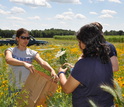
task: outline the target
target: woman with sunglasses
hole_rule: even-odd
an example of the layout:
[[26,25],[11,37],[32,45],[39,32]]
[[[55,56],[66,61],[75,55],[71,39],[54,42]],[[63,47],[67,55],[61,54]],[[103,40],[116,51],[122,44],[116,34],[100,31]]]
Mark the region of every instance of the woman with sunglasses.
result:
[[54,70],[47,62],[42,59],[38,53],[38,52],[35,51],[30,49],[31,48],[27,48],[27,46],[29,42],[30,38],[29,33],[26,29],[22,28],[21,28],[17,30],[16,35],[16,39],[18,44],[17,47],[12,48],[12,47],[7,49],[5,52],[5,57],[6,61],[10,66],[12,68],[11,73],[9,76],[10,81],[10,85],[16,85],[14,86],[18,89],[16,90],[21,90],[21,89],[27,78],[30,72],[33,73],[34,71],[34,66],[32,64],[32,60],[36,60],[37,62],[38,63],[45,69],[51,72],[51,76],[54,77],[55,80],[57,80],[58,76],[56,74]]

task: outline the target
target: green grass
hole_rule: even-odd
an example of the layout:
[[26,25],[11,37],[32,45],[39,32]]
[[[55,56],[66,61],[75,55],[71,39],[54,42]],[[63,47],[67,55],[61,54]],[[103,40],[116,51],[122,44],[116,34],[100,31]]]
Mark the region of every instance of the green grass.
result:
[[[67,57],[67,61],[72,64],[74,64],[78,61],[77,60],[81,54],[81,52],[79,48],[78,49],[78,44],[77,40],[60,40],[52,38],[35,38],[38,40],[45,40],[49,42],[47,45],[34,46],[30,46],[31,49],[38,51],[38,52],[42,58],[48,62],[55,70],[57,73],[58,71],[58,69],[61,64],[58,61],[59,59],[55,57],[55,56],[59,50],[60,51],[62,48],[66,49]],[[0,106],[3,107],[7,107],[12,101],[12,99],[10,96],[8,99],[8,79],[7,72],[9,71],[8,64],[6,64],[5,60],[4,51],[11,46],[7,45],[9,46],[0,46]],[[114,77],[118,82],[121,87],[122,91],[122,95],[124,96],[124,59],[124,43],[115,43],[113,42],[116,48],[118,53],[119,67],[120,67],[119,71],[114,73]],[[56,94],[48,99],[49,105],[48,107],[71,107],[71,94],[68,95],[63,93],[61,89],[61,87],[59,87],[56,92]],[[47,73],[43,68],[34,61],[33,63],[36,69],[42,71],[46,72]],[[53,50],[38,50],[41,49],[47,49],[49,48],[53,48]],[[13,97],[14,98],[15,98],[14,94]],[[14,103],[16,103],[17,102],[12,102]]]

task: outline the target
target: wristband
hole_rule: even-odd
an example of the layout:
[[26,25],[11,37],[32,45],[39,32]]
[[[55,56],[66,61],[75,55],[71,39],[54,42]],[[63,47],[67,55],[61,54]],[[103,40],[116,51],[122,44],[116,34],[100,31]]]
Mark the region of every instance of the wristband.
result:
[[61,71],[58,73],[58,78],[61,73],[65,74],[65,72]]
[[70,68],[70,72],[72,72],[73,68]]

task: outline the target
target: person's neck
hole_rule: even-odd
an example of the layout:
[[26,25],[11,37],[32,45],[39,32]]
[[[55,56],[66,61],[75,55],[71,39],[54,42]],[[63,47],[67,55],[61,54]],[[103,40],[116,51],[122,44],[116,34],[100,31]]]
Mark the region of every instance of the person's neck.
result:
[[26,47],[18,46],[17,47],[18,49],[22,51],[26,50]]

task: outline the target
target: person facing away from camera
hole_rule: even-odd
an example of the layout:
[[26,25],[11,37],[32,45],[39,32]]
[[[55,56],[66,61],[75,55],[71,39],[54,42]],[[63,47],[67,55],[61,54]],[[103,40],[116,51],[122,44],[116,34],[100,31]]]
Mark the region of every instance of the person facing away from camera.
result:
[[109,48],[107,44],[106,46],[105,40],[103,36],[103,33],[99,30],[98,26],[97,28],[94,24],[87,24],[80,28],[76,35],[77,38],[79,43],[79,46],[83,54],[82,58],[78,60],[74,66],[70,75],[66,80],[66,78],[65,74],[67,70],[67,68],[63,69],[62,67],[59,68],[59,72],[58,74],[62,88],[65,93],[72,93],[72,101],[73,107],[91,107],[89,100],[91,100],[100,107],[110,107],[114,105],[113,98],[114,97],[110,94],[104,91],[100,88],[100,85],[106,84],[111,86],[112,88],[113,86],[113,73],[112,66],[109,55]]
[[5,59],[8,64],[9,64],[12,69],[9,76],[10,85],[13,85],[14,84],[17,89],[17,90],[21,90],[23,85],[24,85],[25,82],[30,73],[36,72],[35,71],[33,64],[32,66],[32,61],[34,60],[38,61],[36,62],[42,66],[40,67],[42,67],[47,70],[51,72],[51,76],[54,76],[55,79],[59,78],[58,77],[55,72],[53,68],[44,60],[42,59],[37,51],[32,50],[29,48],[27,48],[27,46],[29,42],[30,38],[28,30],[24,29],[25,28],[21,28],[17,30],[16,35],[16,39],[18,44],[17,47],[12,47],[8,48],[5,52]]
[[[112,64],[113,72],[118,71],[119,70],[119,66],[118,62],[117,53],[115,46],[111,43],[106,41],[106,44],[109,46],[110,50],[109,56]],[[99,30],[103,31],[101,30],[103,30],[103,26],[98,22],[93,22],[90,24],[92,24],[99,28]]]
[[[119,66],[118,61],[116,48],[115,47],[112,43],[105,41],[105,43],[109,46],[110,50],[109,55],[112,65],[113,71],[114,72],[119,70]],[[103,26],[98,22],[93,22],[90,24],[92,24],[97,27],[98,27],[101,32],[103,33],[102,29],[103,31]],[[82,54],[80,58],[79,56],[79,59],[82,58]]]
[[[109,46],[110,49],[109,56],[112,64],[113,72],[118,71],[119,71],[119,65],[118,61],[117,52],[115,46],[111,43],[107,41],[104,42]],[[103,33],[102,28],[103,30],[103,26],[98,22],[94,22],[90,23],[92,24],[97,27],[98,27],[101,32]],[[71,67],[73,70],[73,65],[71,65],[68,63],[64,64],[67,65]],[[77,59],[81,59],[82,58],[82,54],[81,56]]]

